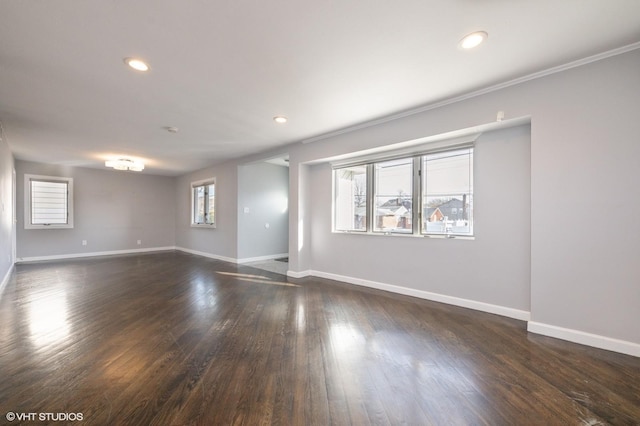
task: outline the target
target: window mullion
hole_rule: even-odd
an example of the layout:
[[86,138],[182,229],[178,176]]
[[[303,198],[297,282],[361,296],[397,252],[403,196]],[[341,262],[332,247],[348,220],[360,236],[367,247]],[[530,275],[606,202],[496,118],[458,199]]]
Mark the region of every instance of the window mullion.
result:
[[421,156],[413,157],[413,181],[412,204],[412,233],[415,235],[420,235],[421,230],[422,212],[422,202],[421,167]]
[[374,226],[373,228],[375,214],[374,195],[374,165],[371,163],[366,165],[367,169],[366,175],[367,177],[367,186],[366,207],[367,215],[366,232],[373,232]]
[[208,185],[203,185],[203,190],[204,196],[203,194],[204,200],[204,214],[203,216],[204,220],[204,224],[208,224],[209,220],[208,221],[209,206]]

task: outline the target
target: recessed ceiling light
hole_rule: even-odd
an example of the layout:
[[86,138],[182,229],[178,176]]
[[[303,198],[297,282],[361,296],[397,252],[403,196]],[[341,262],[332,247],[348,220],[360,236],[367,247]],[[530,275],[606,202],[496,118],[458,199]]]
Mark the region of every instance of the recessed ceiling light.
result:
[[272,119],[277,123],[280,124],[283,124],[287,122],[288,120],[288,118],[284,116],[276,116]]
[[488,35],[485,31],[478,31],[467,35],[461,39],[458,46],[462,49],[471,49],[478,46],[487,39]]
[[141,59],[126,57],[128,58],[124,58],[124,62],[130,67],[138,71],[140,71],[145,72],[149,70],[149,66],[143,61]]

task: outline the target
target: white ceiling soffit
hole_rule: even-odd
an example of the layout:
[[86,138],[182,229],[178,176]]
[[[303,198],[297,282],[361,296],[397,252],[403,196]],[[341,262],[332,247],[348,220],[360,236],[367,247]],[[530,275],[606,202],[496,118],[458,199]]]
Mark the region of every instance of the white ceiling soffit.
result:
[[283,156],[285,157],[270,158],[272,159],[265,160],[265,162],[271,164],[284,167],[289,167],[289,160],[288,156]]
[[482,134],[486,132],[531,124],[531,117],[527,116],[504,120],[500,119],[497,121],[444,133],[378,147],[331,157],[310,162],[307,164],[330,163],[334,167],[341,167],[403,157],[415,155],[416,153],[433,152],[440,150],[466,146],[474,143]]
[[[145,162],[145,174],[178,175],[216,163],[337,132],[438,104],[569,63],[640,42],[640,0],[547,0],[525,1],[503,0],[402,0],[359,0],[329,3],[307,0],[276,0],[268,2],[209,2],[201,0],[74,1],[0,1],[0,117],[9,146],[17,159],[75,166],[103,168],[108,157],[129,156]],[[480,30],[488,32],[487,41],[472,51],[463,51],[456,46],[464,35]],[[146,60],[151,68],[147,73],[131,70],[122,61],[129,56]],[[286,124],[277,124],[272,118],[282,115],[289,119]]]

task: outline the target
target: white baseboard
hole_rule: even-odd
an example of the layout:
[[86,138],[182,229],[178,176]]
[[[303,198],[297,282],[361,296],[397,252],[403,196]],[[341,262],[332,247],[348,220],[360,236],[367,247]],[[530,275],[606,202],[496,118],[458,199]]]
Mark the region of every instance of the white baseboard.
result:
[[180,251],[192,254],[209,258],[217,260],[220,260],[232,263],[238,263],[238,259],[213,254],[205,252],[189,249],[181,247],[174,247],[174,249]]
[[634,356],[640,358],[640,344],[608,337],[575,330],[532,321],[528,321],[527,329],[529,332],[572,342],[593,347]]
[[104,256],[141,253],[165,251],[175,250],[175,247],[171,246],[172,247],[160,247],[136,249],[117,250],[109,251],[96,252],[55,255],[44,256],[26,257],[18,258],[16,263],[24,263],[44,261],[69,259]]
[[288,257],[288,253],[280,253],[280,254],[261,256],[257,257],[247,258],[238,259],[236,260],[238,264],[242,264],[252,262],[264,261],[277,259],[281,258]]
[[0,299],[2,295],[4,290],[10,279],[10,278],[15,266],[16,265],[12,264],[11,265],[7,272],[0,283]]
[[[356,278],[313,270],[295,274],[305,274],[325,278],[362,286],[391,292],[457,306],[499,315],[524,321],[529,321],[530,317],[530,312],[497,305],[435,293],[399,286]],[[298,278],[292,271],[288,271],[287,275]]]
[[311,275],[311,271],[308,270],[299,272],[288,270],[286,274],[288,277],[295,278],[303,278]]

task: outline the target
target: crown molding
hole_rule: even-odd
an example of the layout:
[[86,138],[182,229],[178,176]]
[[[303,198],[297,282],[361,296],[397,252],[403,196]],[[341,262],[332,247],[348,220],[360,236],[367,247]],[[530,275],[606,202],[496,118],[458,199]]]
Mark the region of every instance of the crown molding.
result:
[[344,134],[371,127],[438,108],[448,105],[493,92],[551,75],[588,64],[626,53],[640,48],[640,41],[621,47],[573,61],[557,66],[523,76],[460,95],[449,98],[395,114],[372,120],[302,140],[303,145],[327,139]]

